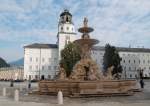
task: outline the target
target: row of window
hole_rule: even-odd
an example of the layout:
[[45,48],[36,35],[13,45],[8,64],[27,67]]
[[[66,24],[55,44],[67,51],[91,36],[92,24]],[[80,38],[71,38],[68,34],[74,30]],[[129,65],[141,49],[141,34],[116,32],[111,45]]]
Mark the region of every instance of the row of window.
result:
[[[46,69],[51,70],[57,70],[59,68],[56,66],[43,66],[42,64],[42,70],[48,70]],[[33,66],[31,64],[29,67],[29,70],[33,70]],[[39,66],[37,64],[35,67],[36,70],[39,70]]]
[[101,52],[99,52],[91,51],[91,53],[96,55],[99,54],[103,56],[105,54]]
[[[134,70],[135,71],[139,69],[143,69],[146,70],[146,69],[150,70],[150,66],[149,69],[145,67],[141,68],[142,67],[135,67],[131,69],[131,67],[128,67],[128,69],[129,71]],[[124,68],[123,66],[124,70],[128,70],[127,69],[126,65]]]
[[[133,63],[137,63],[136,62],[140,64],[141,62],[145,63],[147,63],[145,62],[150,63],[150,60],[144,61],[146,60],[140,61],[142,60],[135,61],[137,60],[133,60]],[[125,64],[127,61],[125,60],[122,60]],[[128,59],[128,63],[131,63],[131,60],[129,60]]]
[[124,56],[150,56],[150,54],[121,54]]
[[[66,27],[66,30],[69,31],[70,30],[69,27]],[[63,31],[63,27],[61,27],[61,31]],[[73,27],[71,30],[73,31]]]
[[[39,75],[26,75],[26,78],[38,80],[39,79]],[[41,75],[40,78],[44,77],[43,76],[45,77],[43,78],[50,79],[53,77],[51,75],[47,75],[47,78],[46,77],[46,75]]]
[[[47,60],[48,62],[57,61],[57,58],[50,58],[46,59],[48,58],[44,59],[46,58],[41,58],[41,61],[44,62]],[[35,58],[35,60],[37,63],[40,59],[39,58]],[[31,56],[30,58],[30,62],[33,62],[33,58]]]
[[[128,75],[130,76],[130,78],[137,78],[138,77],[135,73],[135,77],[133,77],[133,75],[132,74]],[[150,77],[150,72],[149,75],[145,74],[144,73],[144,77]]]

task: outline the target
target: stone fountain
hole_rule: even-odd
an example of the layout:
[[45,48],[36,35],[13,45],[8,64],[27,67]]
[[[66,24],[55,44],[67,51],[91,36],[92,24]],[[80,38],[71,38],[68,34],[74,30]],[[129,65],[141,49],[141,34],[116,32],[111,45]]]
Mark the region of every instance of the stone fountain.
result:
[[80,28],[79,29],[78,31],[82,33],[81,39],[75,40],[74,43],[79,46],[81,53],[81,60],[75,65],[71,74],[69,78],[69,79],[82,81],[85,80],[85,81],[92,80],[96,80],[103,79],[103,75],[101,74],[97,65],[95,61],[92,60],[91,55],[91,50],[92,46],[98,43],[99,41],[95,39],[91,39],[89,33],[93,31],[93,29],[89,27],[88,26],[88,21],[86,17],[84,20],[84,24],[83,24],[84,26]]
[[102,72],[103,71],[100,71],[95,61],[92,60],[91,55],[91,50],[92,46],[98,43],[99,41],[95,39],[90,38],[90,37],[89,33],[93,31],[93,28],[89,27],[88,26],[88,22],[87,18],[84,18],[83,27],[79,28],[79,30],[78,31],[82,33],[81,39],[78,39],[73,42],[78,45],[80,49],[81,53],[81,60],[77,62],[75,66],[74,65],[73,70],[71,74],[68,78],[66,78],[66,74],[64,68],[62,67],[60,67],[58,76],[57,80],[53,81],[46,81],[44,80],[39,82],[39,92],[42,94],[52,94],[56,95],[58,91],[60,91],[61,90],[65,96],[77,97],[88,96],[94,96],[121,95],[131,95],[133,94],[135,89],[136,89],[136,81],[134,80],[116,80],[113,78],[111,73],[113,69],[113,66],[109,68],[108,69],[107,74],[105,77]]

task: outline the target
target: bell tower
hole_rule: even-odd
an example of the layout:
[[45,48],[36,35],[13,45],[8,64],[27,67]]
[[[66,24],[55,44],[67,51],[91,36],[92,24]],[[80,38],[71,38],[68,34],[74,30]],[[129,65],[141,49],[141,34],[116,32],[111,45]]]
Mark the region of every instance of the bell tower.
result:
[[65,45],[69,42],[74,42],[72,41],[76,40],[76,35],[74,25],[72,21],[72,15],[66,8],[60,15],[59,23],[58,26],[58,30],[57,41],[59,52],[59,61],[61,58],[61,50],[64,49]]

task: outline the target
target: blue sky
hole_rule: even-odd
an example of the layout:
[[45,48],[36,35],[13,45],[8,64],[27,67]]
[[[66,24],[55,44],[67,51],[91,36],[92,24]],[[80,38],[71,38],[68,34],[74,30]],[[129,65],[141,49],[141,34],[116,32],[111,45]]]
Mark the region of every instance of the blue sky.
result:
[[[38,42],[39,43],[55,43],[56,41],[57,30],[59,15],[65,8],[69,9],[73,16],[73,20],[76,27],[77,28],[82,25],[82,21],[84,17],[88,17],[89,23],[95,30],[91,35],[92,37],[100,40],[99,45],[104,45],[107,43],[117,46],[127,47],[131,44],[131,47],[143,47],[150,48],[150,0],[0,0],[0,57],[2,57],[8,61],[16,60],[23,57],[23,46],[27,44]],[[80,33],[78,36],[79,37]]]

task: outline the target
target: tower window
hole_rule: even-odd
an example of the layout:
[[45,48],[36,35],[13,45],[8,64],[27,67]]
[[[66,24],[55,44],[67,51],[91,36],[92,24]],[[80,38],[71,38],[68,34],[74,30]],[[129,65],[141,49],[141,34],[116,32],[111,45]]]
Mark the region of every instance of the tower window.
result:
[[124,62],[125,64],[125,59]]
[[69,22],[69,18],[67,17],[66,16],[66,21]]
[[61,31],[63,31],[63,27],[61,27]]
[[67,27],[67,30],[69,30],[69,27]]

